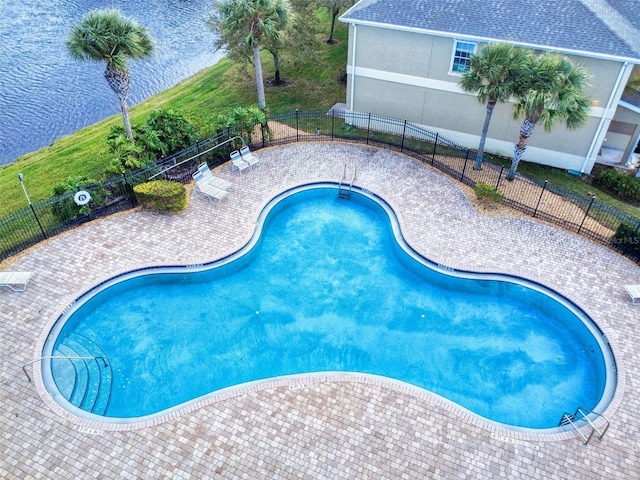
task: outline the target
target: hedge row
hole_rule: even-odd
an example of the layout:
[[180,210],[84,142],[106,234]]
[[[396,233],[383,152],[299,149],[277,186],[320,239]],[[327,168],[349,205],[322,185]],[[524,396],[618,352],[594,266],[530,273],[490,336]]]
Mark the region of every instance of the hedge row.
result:
[[624,201],[628,201],[634,203],[640,203],[640,179],[631,176],[620,172],[614,168],[610,168],[599,172],[594,179],[594,183],[598,186],[602,187],[611,193],[617,198]]

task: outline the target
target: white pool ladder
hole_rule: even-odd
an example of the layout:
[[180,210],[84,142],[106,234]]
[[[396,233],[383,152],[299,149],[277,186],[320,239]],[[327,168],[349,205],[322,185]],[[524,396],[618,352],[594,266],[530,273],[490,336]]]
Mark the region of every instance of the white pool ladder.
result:
[[[564,413],[558,425],[559,426],[571,425],[579,434],[583,441],[583,445],[587,446],[593,435],[596,431],[598,434],[598,440],[602,440],[610,425],[608,419],[602,414],[592,411],[586,411],[581,408],[579,406],[574,414]],[[605,425],[602,431],[596,427],[592,421],[588,417],[588,415],[594,415],[604,419]],[[591,428],[591,430],[587,436],[581,431],[577,424],[580,421],[585,421]],[[579,414],[581,418],[577,418]]]

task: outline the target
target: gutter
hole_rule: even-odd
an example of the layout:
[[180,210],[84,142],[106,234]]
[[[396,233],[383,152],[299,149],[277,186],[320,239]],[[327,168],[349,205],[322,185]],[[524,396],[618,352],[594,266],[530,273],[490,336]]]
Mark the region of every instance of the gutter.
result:
[[349,109],[352,113],[354,109],[355,80],[356,76],[356,69],[357,35],[357,25],[353,22],[353,37],[352,60],[352,73],[350,93],[350,101]]

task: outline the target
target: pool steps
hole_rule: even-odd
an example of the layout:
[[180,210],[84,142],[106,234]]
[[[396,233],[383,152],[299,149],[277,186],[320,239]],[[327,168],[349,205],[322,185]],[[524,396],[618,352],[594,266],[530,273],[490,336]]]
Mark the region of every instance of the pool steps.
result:
[[53,376],[60,391],[69,402],[83,410],[100,415],[104,415],[108,406],[111,393],[113,375],[111,367],[104,352],[91,340],[78,334],[69,334],[56,349],[54,355],[67,358],[58,358],[52,361]]
[[[61,391],[70,402],[79,407],[84,398],[89,381],[87,368],[83,359],[52,359],[52,365],[55,366],[67,363],[71,365],[71,369],[65,369],[65,377],[58,377],[59,373],[55,367],[54,369],[54,377],[58,383]],[[71,357],[80,356],[79,353],[65,345],[60,345],[54,355],[64,357]]]

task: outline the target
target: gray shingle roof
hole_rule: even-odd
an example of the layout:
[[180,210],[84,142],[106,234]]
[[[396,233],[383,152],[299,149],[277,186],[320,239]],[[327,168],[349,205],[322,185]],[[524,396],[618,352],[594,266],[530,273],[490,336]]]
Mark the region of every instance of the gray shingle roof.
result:
[[640,3],[636,0],[609,0],[609,4],[612,6],[633,25],[636,29],[640,29]]
[[342,22],[371,23],[388,26],[393,28],[410,29],[497,41],[502,41],[588,55],[624,58],[640,63],[640,3],[633,0],[363,0],[341,17]]

